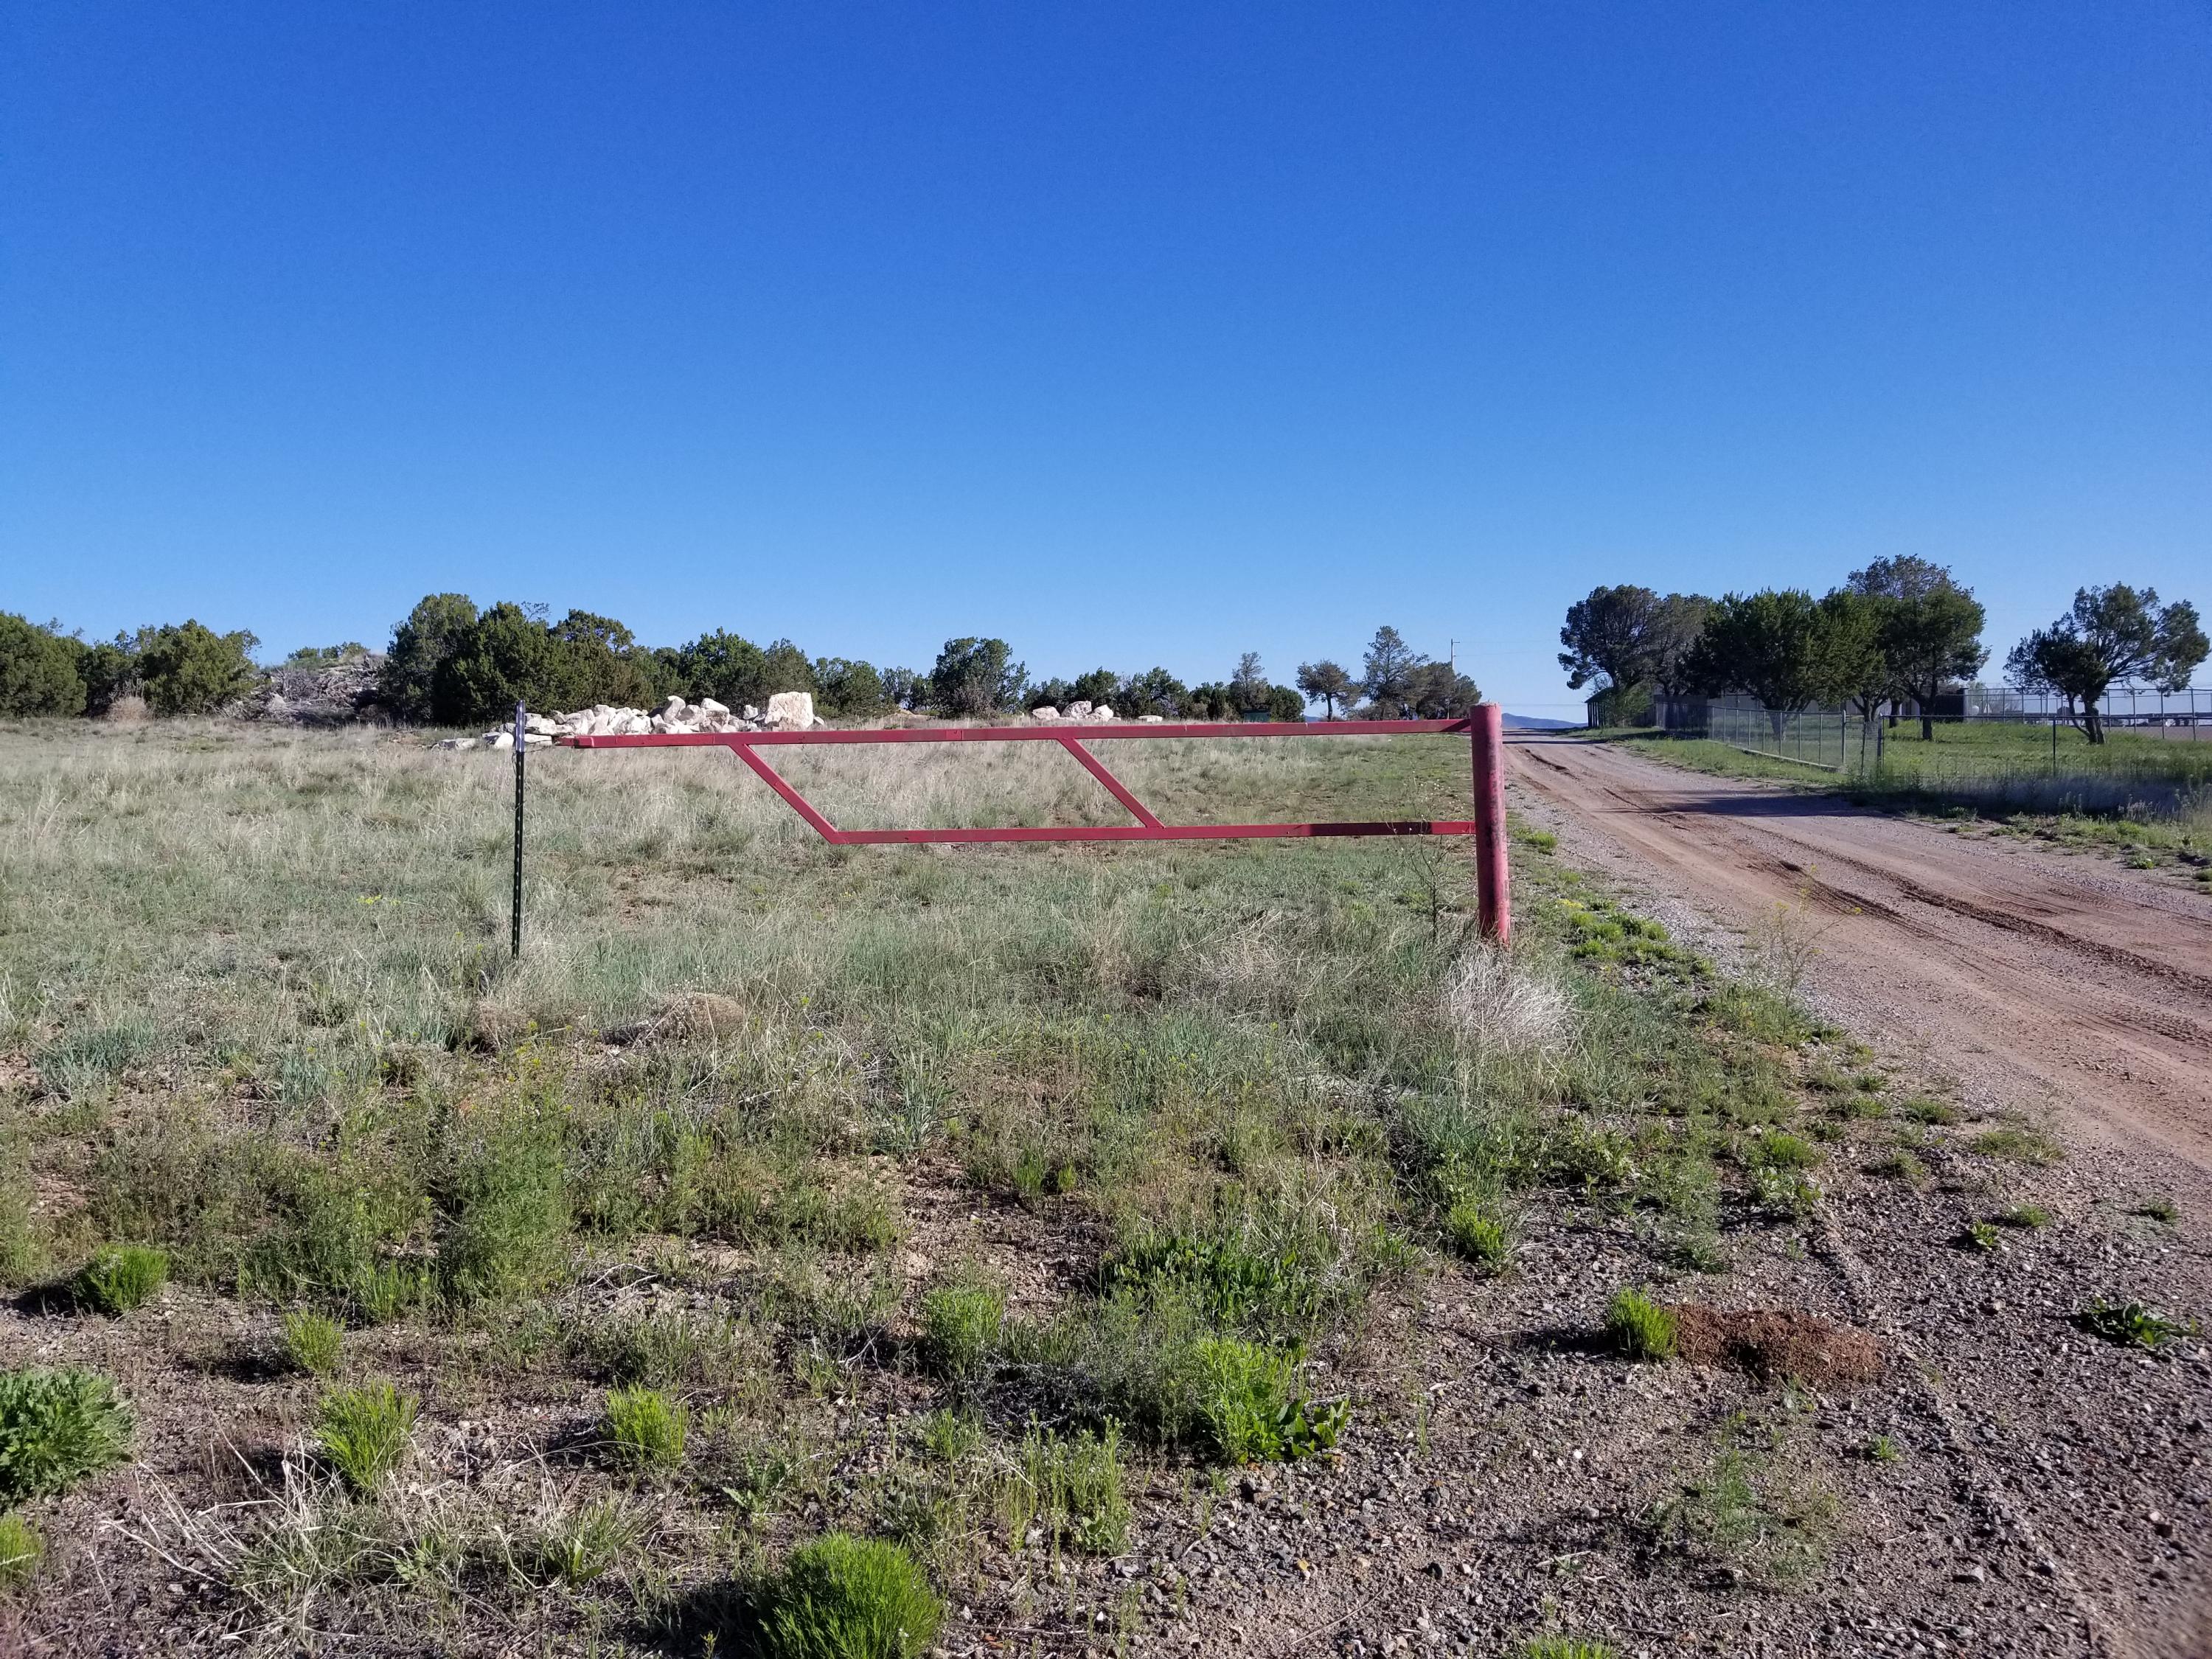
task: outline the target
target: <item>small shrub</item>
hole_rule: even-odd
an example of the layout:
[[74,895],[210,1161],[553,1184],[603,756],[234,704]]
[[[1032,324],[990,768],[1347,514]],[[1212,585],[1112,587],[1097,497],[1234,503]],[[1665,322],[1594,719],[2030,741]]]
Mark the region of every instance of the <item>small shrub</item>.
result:
[[972,1379],[983,1373],[1000,1346],[1006,1313],[1003,1297],[991,1287],[969,1280],[937,1286],[924,1296],[921,1310],[930,1364],[940,1376],[955,1382]]
[[335,1375],[342,1358],[343,1334],[341,1327],[330,1316],[311,1310],[298,1310],[284,1315],[281,1324],[287,1358],[297,1370],[322,1378]]
[[2117,1304],[2100,1298],[2094,1301],[2076,1316],[2076,1324],[2082,1329],[2111,1342],[2154,1350],[2171,1339],[2195,1332],[2195,1322],[2177,1321],[2151,1305],[2136,1300]]
[[1898,1148],[1875,1159],[1867,1166],[1869,1173],[1918,1188],[1929,1180],[1928,1165],[1910,1149]]
[[69,1490],[92,1474],[126,1459],[134,1430],[132,1417],[107,1378],[90,1370],[33,1369],[0,1373],[0,1509]]
[[316,1440],[320,1449],[351,1487],[364,1493],[373,1491],[405,1457],[417,1416],[417,1404],[387,1382],[325,1392],[319,1404]]
[[348,1285],[348,1297],[362,1316],[376,1326],[392,1323],[413,1309],[429,1302],[436,1291],[434,1279],[428,1270],[386,1261],[362,1268]]
[[1999,1231],[1994,1224],[1984,1219],[1970,1222],[1960,1239],[1962,1247],[1982,1252],[1992,1252],[1998,1249],[2000,1240]]
[[1992,1218],[1997,1225],[2023,1231],[2039,1230],[2048,1225],[2050,1218],[2048,1212],[2040,1206],[2032,1204],[2024,1204],[2010,1206]]
[[1061,1437],[1031,1423],[1022,1449],[1020,1478],[1026,1503],[1042,1514],[1048,1535],[1055,1540],[1065,1536],[1086,1553],[1106,1555],[1118,1553],[1126,1540],[1132,1510],[1123,1489],[1119,1426],[1109,1419],[1102,1433]]
[[1761,1167],[1753,1170],[1753,1190],[1754,1200],[1761,1212],[1779,1218],[1802,1218],[1814,1212],[1821,1200],[1821,1188],[1800,1170]]
[[1676,1334],[1674,1315],[1632,1287],[1622,1287],[1615,1291],[1607,1306],[1603,1328],[1615,1350],[1632,1361],[1663,1360],[1674,1353]]
[[540,1578],[580,1587],[595,1582],[617,1565],[622,1556],[644,1533],[644,1520],[618,1498],[608,1498],[587,1504],[573,1512],[557,1516],[538,1528],[530,1550]]
[[1615,1649],[1602,1641],[1559,1635],[1547,1634],[1528,1638],[1521,1648],[1520,1659],[1614,1659]]
[[1454,1252],[1492,1275],[1501,1273],[1510,1264],[1512,1251],[1506,1223],[1488,1207],[1473,1198],[1461,1198],[1452,1203],[1444,1218],[1444,1233]]
[[1231,1463],[1297,1460],[1334,1447],[1348,1415],[1348,1405],[1340,1401],[1326,1406],[1313,1401],[1297,1389],[1295,1357],[1236,1338],[1207,1338],[1194,1343],[1192,1352],[1197,1416],[1217,1455]]
[[689,1431],[689,1409],[662,1390],[640,1386],[611,1390],[606,1399],[604,1434],[618,1460],[633,1468],[656,1473],[672,1471],[682,1463]]
[[1900,1109],[1904,1115],[1919,1123],[1933,1126],[1950,1126],[1960,1121],[1960,1115],[1956,1108],[1941,1100],[1924,1096],[1912,1097],[1905,1102]]
[[1892,1464],[1899,1461],[1903,1455],[1893,1440],[1886,1434],[1877,1434],[1869,1440],[1863,1449],[1863,1455],[1869,1462],[1883,1464]]
[[1983,1156],[2044,1166],[2058,1163],[2063,1155],[2061,1148],[2048,1136],[2030,1128],[2013,1127],[1987,1131],[1973,1138],[1969,1144],[1972,1149]]
[[895,1544],[832,1533],[800,1546],[787,1557],[780,1573],[759,1588],[761,1645],[768,1659],[917,1659],[933,1643],[944,1620],[945,1607],[911,1557]]
[[1773,1128],[1755,1138],[1744,1152],[1744,1163],[1753,1170],[1802,1170],[1816,1166],[1823,1156],[1816,1146],[1797,1134]]
[[43,1540],[34,1528],[19,1514],[0,1512],[0,1590],[16,1589],[30,1581],[44,1553]]
[[169,1263],[166,1252],[149,1247],[127,1245],[104,1248],[78,1273],[71,1285],[77,1303],[115,1317],[125,1314],[151,1298],[167,1280]]

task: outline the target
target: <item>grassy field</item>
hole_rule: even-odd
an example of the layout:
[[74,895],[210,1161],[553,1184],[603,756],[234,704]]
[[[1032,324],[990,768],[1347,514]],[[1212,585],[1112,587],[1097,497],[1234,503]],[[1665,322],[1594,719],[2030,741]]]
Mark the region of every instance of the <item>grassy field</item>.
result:
[[1683,768],[1715,775],[1770,779],[1842,795],[1863,805],[1980,818],[2039,838],[2116,852],[2143,866],[2173,866],[2193,871],[2212,886],[2212,741],[2113,729],[2106,744],[2092,746],[2076,729],[2060,727],[2055,747],[2049,727],[1978,722],[1936,726],[1933,741],[1923,741],[1915,723],[1885,732],[1880,770],[1842,776],[1785,759],[1700,738],[1672,738],[1648,729],[1617,729],[1592,734]]
[[[720,755],[533,754],[528,951],[506,960],[509,758],[426,753],[418,738],[54,723],[0,732],[0,1276],[25,1295],[7,1364],[65,1350],[106,1354],[127,1398],[69,1408],[135,1437],[15,1497],[21,1568],[52,1620],[106,1618],[117,1578],[141,1572],[178,1642],[363,1639],[398,1650],[920,1651],[836,1633],[863,1607],[908,1626],[1130,1633],[1173,1618],[1101,1565],[1210,1512],[1221,1469],[1328,1460],[1340,1443],[1428,1431],[1375,1310],[1508,1272],[1539,1215],[1571,1233],[1595,1218],[1626,1279],[1725,1273],[1736,1249],[1801,1225],[1820,1193],[1808,1170],[1891,1085],[1773,988],[1729,982],[1560,868],[1539,836],[1516,842],[1522,937],[1510,961],[1475,945],[1464,845],[1421,841],[1104,848],[830,848]],[[1139,744],[1112,763],[1165,815],[1424,817],[1462,811],[1466,756],[1455,742],[1340,739],[1288,744]],[[1066,758],[1034,748],[830,751],[792,769],[844,822],[956,823],[1115,813]],[[130,1454],[148,1470],[119,1542],[94,1550],[100,1465]]]

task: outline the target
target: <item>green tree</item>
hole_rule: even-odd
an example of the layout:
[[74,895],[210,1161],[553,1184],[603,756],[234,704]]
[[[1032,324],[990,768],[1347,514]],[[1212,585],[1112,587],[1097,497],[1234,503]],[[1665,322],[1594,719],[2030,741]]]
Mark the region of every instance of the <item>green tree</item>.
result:
[[881,714],[891,705],[880,673],[866,661],[824,657],[813,662],[811,674],[825,718],[867,719]]
[[0,612],[0,716],[15,717],[79,714],[86,706],[88,690],[78,668],[86,649],[79,642],[59,635],[52,627],[39,627],[17,614]]
[[1824,621],[1818,602],[1802,590],[1767,590],[1747,595],[1729,593],[1715,604],[1706,619],[1690,671],[1709,691],[1750,694],[1773,713],[1778,731],[1782,714],[1805,709],[1831,689],[1821,654]]
[[86,713],[95,715],[106,714],[121,697],[137,694],[141,682],[137,636],[119,633],[114,640],[86,646],[77,661],[77,671],[87,689]]
[[1297,672],[1296,685],[1308,701],[1322,701],[1327,719],[1337,719],[1339,705],[1348,701],[1358,689],[1346,671],[1332,660],[1323,659],[1315,663],[1301,665]]
[[894,707],[911,711],[928,707],[932,695],[927,677],[907,667],[892,667],[883,672],[884,690]]
[[439,665],[433,686],[433,715],[439,724],[459,726],[505,725],[519,701],[544,712],[574,707],[568,653],[543,622],[514,602],[501,602],[486,610],[459,638]]
[[555,683],[540,692],[551,699],[546,712],[556,712],[598,703],[623,707],[645,707],[655,701],[658,664],[648,652],[639,651],[630,630],[614,618],[573,609],[548,631],[558,647]]
[[1394,627],[1384,625],[1377,629],[1364,654],[1362,688],[1371,702],[1388,715],[1405,716],[1410,713],[1410,684],[1413,673],[1428,659],[1411,649]]
[[763,696],[761,702],[765,706],[766,696],[780,692],[816,693],[819,689],[815,682],[811,664],[802,650],[787,639],[779,639],[767,647],[763,653]]
[[1882,646],[1893,601],[1875,598],[1847,587],[1832,591],[1820,601],[1820,626],[1816,635],[1821,701],[1835,700],[1856,707],[1863,720],[1872,721],[1893,693],[1897,678]]
[[767,659],[761,647],[733,632],[717,630],[701,635],[676,651],[681,679],[671,690],[692,701],[710,697],[740,713],[745,706],[763,707],[767,697]]
[[1260,653],[1249,651],[1241,653],[1237,669],[1228,681],[1231,695],[1237,703],[1239,713],[1266,709],[1272,688],[1265,676]]
[[167,715],[206,714],[246,694],[260,675],[249,653],[259,644],[253,634],[242,630],[219,635],[191,619],[182,623],[159,627],[140,635],[137,668],[147,704],[154,713]]
[[1690,662],[1713,602],[1704,595],[1670,593],[1660,600],[1647,632],[1650,681],[1657,691],[1668,696],[1680,696],[1691,688]]
[[434,716],[434,689],[440,667],[477,620],[478,611],[471,599],[459,593],[427,594],[393,629],[390,647],[378,674],[378,699],[397,720],[418,723],[428,721]]
[[964,637],[946,641],[929,677],[933,697],[945,713],[957,716],[982,715],[1019,706],[1028,680],[1024,664],[1011,661],[1011,649],[1006,641],[994,638]]
[[1847,578],[1849,590],[1885,602],[1881,647],[1893,675],[1893,695],[1913,697],[1919,703],[1923,739],[1933,741],[1934,703],[1948,684],[1968,679],[1979,670],[1989,654],[1979,641],[1986,614],[1970,590],[1957,584],[1948,568],[1911,555],[1877,560]]
[[1578,690],[1594,682],[1614,705],[1650,680],[1656,664],[1654,632],[1663,603],[1653,589],[1627,584],[1619,586],[1600,586],[1570,606],[1559,640],[1565,648],[1557,657],[1560,666],[1569,672],[1569,689]]
[[2051,690],[2080,702],[2084,732],[2093,744],[2106,741],[2100,703],[2110,689],[2142,684],[2161,690],[2181,690],[2212,648],[2192,604],[2182,600],[2161,606],[2155,589],[2115,586],[2078,589],[2069,612],[2021,641],[2008,658],[2008,674],[2024,687]]
[[1185,686],[1164,668],[1157,666],[1130,677],[1118,690],[1113,700],[1115,709],[1134,719],[1151,714],[1173,719],[1182,712],[1188,693]]
[[1411,714],[1419,719],[1456,719],[1470,714],[1480,699],[1480,690],[1471,678],[1445,664],[1428,662],[1413,671],[1407,683],[1407,696]]
[[1121,682],[1120,677],[1112,671],[1102,666],[1078,677],[1068,687],[1065,702],[1088,701],[1095,706],[1113,706]]

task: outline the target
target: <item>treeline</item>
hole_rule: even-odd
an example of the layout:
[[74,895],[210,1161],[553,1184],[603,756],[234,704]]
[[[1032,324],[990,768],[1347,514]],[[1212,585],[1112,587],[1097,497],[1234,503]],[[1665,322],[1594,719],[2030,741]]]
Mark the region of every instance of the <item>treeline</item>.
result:
[[[1162,667],[1122,674],[1103,667],[1075,678],[1033,680],[1005,640],[972,636],[947,641],[927,672],[839,657],[811,657],[787,638],[763,644],[718,629],[679,646],[645,647],[618,619],[575,609],[554,621],[543,607],[502,602],[481,610],[465,594],[426,595],[397,626],[374,677],[374,703],[391,720],[459,727],[501,722],[519,702],[550,713],[599,704],[649,708],[678,695],[690,702],[710,697],[734,709],[764,705],[774,691],[809,691],[827,718],[860,720],[896,709],[971,719],[1086,700],[1127,715],[1221,720],[1262,713],[1281,720],[1302,720],[1310,702],[1322,704],[1329,719],[1351,711],[1388,717],[1446,718],[1467,713],[1480,695],[1469,678],[1413,651],[1393,627],[1378,629],[1356,675],[1330,659],[1300,665],[1292,685],[1271,683],[1253,652],[1225,678],[1188,686]],[[209,714],[241,699],[261,681],[252,633],[216,634],[196,621],[146,628],[100,644],[0,612],[0,716],[106,714],[131,697],[155,714]],[[307,669],[365,661],[366,647],[351,643],[296,651],[283,666]]]
[[[1784,713],[1835,703],[1870,719],[1907,701],[1917,704],[1924,738],[1932,738],[1936,699],[1978,672],[1990,654],[1981,642],[1986,611],[1948,568],[1915,556],[1878,559],[1820,598],[1798,588],[1727,594],[1718,600],[1635,586],[1600,586],[1571,606],[1559,637],[1571,689],[1597,684],[1603,722],[1638,718],[1653,695],[1746,695]],[[2195,608],[2185,600],[2161,605],[2154,589],[2118,585],[2078,590],[2069,612],[2021,641],[2006,659],[2007,678],[2021,690],[2056,695],[2094,743],[2104,738],[2100,704],[2110,689],[2138,684],[2179,690],[2209,653]]]

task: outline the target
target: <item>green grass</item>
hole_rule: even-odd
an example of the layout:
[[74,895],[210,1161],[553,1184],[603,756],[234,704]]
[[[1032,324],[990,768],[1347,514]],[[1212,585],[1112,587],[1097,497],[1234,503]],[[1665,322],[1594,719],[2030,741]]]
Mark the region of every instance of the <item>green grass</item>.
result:
[[993,1287],[978,1282],[964,1281],[939,1285],[924,1295],[921,1311],[929,1359],[937,1374],[951,1380],[967,1380],[980,1376],[999,1349],[1006,1316],[1004,1297]]
[[1453,1201],[1443,1219],[1444,1236],[1455,1255],[1490,1274],[1503,1273],[1511,1262],[1512,1247],[1508,1224],[1492,1206],[1464,1196]]
[[630,1469],[652,1474],[670,1474],[682,1465],[690,1433],[690,1414],[688,1407],[665,1391],[641,1385],[611,1390],[605,1402],[603,1436],[619,1463]]
[[400,1466],[410,1450],[418,1409],[416,1401],[389,1382],[383,1382],[326,1391],[319,1401],[315,1437],[319,1449],[350,1487],[360,1492],[372,1492]]
[[28,1583],[37,1570],[45,1551],[44,1540],[30,1522],[18,1513],[0,1513],[0,1592],[19,1589]]
[[281,1326],[286,1356],[290,1364],[303,1374],[328,1378],[337,1371],[343,1355],[343,1336],[342,1327],[328,1316],[310,1310],[296,1310],[284,1315]]
[[167,1255],[161,1250],[141,1246],[110,1246],[99,1251],[77,1273],[70,1288],[80,1304],[112,1316],[120,1316],[149,1301],[167,1281],[169,1268]]
[[134,1430],[133,1418],[106,1377],[82,1369],[31,1369],[0,1372],[0,1509],[69,1491],[99,1472],[129,1457]]
[[1955,1107],[1936,1097],[1922,1096],[1907,1099],[1899,1109],[1901,1115],[1915,1121],[1929,1126],[1948,1126],[1960,1121],[1960,1114]]
[[766,1659],[916,1659],[932,1644],[945,1618],[944,1605],[913,1559],[896,1544],[831,1533],[793,1549],[777,1574],[761,1587],[760,1646]]
[[2021,1231],[2038,1231],[2048,1226],[2050,1220],[2048,1212],[2039,1206],[2025,1203],[2008,1206],[1990,1218],[1997,1225]]
[[2177,1224],[2179,1216],[2179,1206],[2171,1198],[2155,1197],[2140,1201],[2129,1212],[2134,1215],[2169,1225]]
[[2021,1127],[2008,1127],[1984,1132],[1972,1138],[1967,1144],[1972,1151],[1989,1158],[2044,1167],[2059,1162],[2063,1157],[2063,1150],[2050,1137],[2037,1130]]
[[1670,1358],[1674,1350],[1676,1334],[1674,1315],[1632,1287],[1622,1287],[1615,1291],[1607,1304],[1604,1322],[1605,1334],[1615,1351],[1632,1361],[1653,1361]]
[[1127,1538],[1132,1508],[1125,1493],[1118,1425],[1109,1421],[1099,1433],[1081,1432],[1066,1437],[1051,1433],[1032,1422],[1021,1446],[1018,1474],[1008,1494],[1007,1530],[1012,1544],[1020,1545],[1033,1522],[1040,1526],[1048,1542],[1065,1541],[1088,1554],[1119,1554]]
[[1617,1650],[1608,1644],[1596,1639],[1548,1634],[1531,1637],[1526,1639],[1518,1651],[1518,1659],[1616,1659]]

